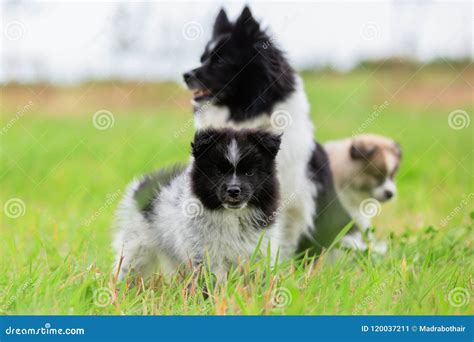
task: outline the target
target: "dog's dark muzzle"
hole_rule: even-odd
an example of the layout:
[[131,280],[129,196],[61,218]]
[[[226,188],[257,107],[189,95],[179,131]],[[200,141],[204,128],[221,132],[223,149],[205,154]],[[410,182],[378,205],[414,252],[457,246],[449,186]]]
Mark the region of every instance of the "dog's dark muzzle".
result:
[[189,89],[193,91],[193,99],[196,101],[210,100],[213,96],[211,90],[206,87],[203,82],[199,80],[199,76],[200,72],[198,68],[185,73],[184,72],[183,77],[184,81]]

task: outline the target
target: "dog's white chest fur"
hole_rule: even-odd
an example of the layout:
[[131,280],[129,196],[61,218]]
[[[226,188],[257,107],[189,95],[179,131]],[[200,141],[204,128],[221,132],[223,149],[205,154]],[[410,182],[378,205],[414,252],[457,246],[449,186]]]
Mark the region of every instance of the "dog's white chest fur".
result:
[[229,120],[230,115],[228,107],[220,107],[208,104],[199,104],[195,111],[195,122],[197,130],[210,127],[217,128],[229,127],[236,129],[251,128],[265,129],[277,133],[283,133],[281,147],[276,159],[282,199],[279,210],[282,214],[283,230],[282,234],[283,250],[287,255],[294,251],[301,235],[309,229],[313,229],[313,220],[316,209],[315,205],[316,187],[309,177],[308,172],[308,164],[315,147],[313,132],[313,125],[309,116],[309,104],[305,94],[302,80],[297,76],[296,89],[288,99],[275,105],[271,113],[263,113],[254,119],[241,122],[236,122]]
[[195,264],[206,264],[209,259],[211,270],[221,279],[232,265],[237,265],[249,259],[261,239],[260,251],[264,256],[270,245],[272,261],[276,258],[280,230],[277,222],[265,230],[255,230],[256,222],[260,220],[260,211],[253,209],[243,209],[239,211],[220,210],[212,211],[204,209],[200,201],[192,194],[188,169],[161,190],[158,200],[154,203],[155,213],[148,222],[137,209],[133,195],[141,182],[137,179],[129,186],[119,207],[117,218],[118,231],[113,244],[118,254],[117,266],[123,257],[119,278],[123,279],[131,267],[137,273],[146,276],[153,272],[157,263],[165,274],[173,274],[180,265]]

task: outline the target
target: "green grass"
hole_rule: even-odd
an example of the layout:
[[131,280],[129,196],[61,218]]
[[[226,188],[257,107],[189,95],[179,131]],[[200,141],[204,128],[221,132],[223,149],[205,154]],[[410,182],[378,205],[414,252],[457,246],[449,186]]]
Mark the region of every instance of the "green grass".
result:
[[[468,76],[457,77],[459,70],[423,71],[415,75],[382,70],[378,72],[360,70],[346,75],[330,73],[306,75],[305,81],[317,129],[316,136],[321,141],[349,136],[363,124],[377,106],[387,101],[388,105],[364,131],[390,135],[403,146],[404,156],[398,179],[399,191],[398,200],[384,206],[375,221],[377,236],[389,241],[390,249],[385,257],[349,252],[333,263],[326,256],[316,261],[289,262],[270,270],[264,260],[233,271],[226,283],[213,289],[210,298],[204,300],[199,289],[186,294],[186,279],[178,278],[166,280],[159,276],[141,286],[129,288],[124,284],[115,284],[111,272],[112,257],[110,225],[119,195],[127,183],[135,176],[171,163],[187,160],[193,129],[190,110],[186,104],[188,94],[171,84],[138,87],[130,96],[130,101],[112,101],[110,96],[96,95],[105,85],[85,91],[81,88],[69,90],[68,96],[82,99],[77,105],[57,105],[60,95],[32,88],[36,95],[23,89],[22,95],[8,88],[3,91],[1,127],[8,127],[1,136],[0,183],[2,208],[10,198],[19,198],[24,204],[24,214],[16,218],[1,209],[0,268],[0,313],[13,314],[414,314],[465,314],[474,312],[473,232],[470,214],[473,210],[473,124],[461,130],[453,130],[448,124],[448,114],[458,108],[473,113],[472,88],[467,102],[458,96],[459,90],[467,87]],[[92,123],[93,112],[104,108],[113,111],[115,124],[107,130],[97,130]],[[9,126],[18,111],[30,98],[35,104]],[[161,92],[158,106],[153,102],[156,92]]]

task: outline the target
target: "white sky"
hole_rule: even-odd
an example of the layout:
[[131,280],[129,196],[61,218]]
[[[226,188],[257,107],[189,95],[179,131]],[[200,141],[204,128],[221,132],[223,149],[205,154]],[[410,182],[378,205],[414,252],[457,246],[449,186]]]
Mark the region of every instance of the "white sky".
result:
[[[163,2],[55,2],[9,1],[1,3],[2,31],[0,81],[32,81],[43,79],[59,82],[75,82],[87,79],[120,78],[141,80],[180,79],[182,72],[198,64],[199,57],[210,34],[214,18],[223,1]],[[473,6],[471,1],[458,2],[450,1],[315,1],[311,2],[275,1],[248,1],[254,14],[273,34],[278,45],[284,49],[296,68],[330,65],[339,69],[348,69],[361,60],[397,56],[407,56],[423,61],[441,57],[457,58],[468,57],[473,58]],[[236,18],[245,2],[226,2],[224,6],[232,20]]]

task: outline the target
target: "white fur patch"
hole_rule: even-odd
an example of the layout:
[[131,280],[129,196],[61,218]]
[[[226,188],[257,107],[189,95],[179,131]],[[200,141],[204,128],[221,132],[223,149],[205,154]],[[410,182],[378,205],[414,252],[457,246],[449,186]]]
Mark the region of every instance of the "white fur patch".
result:
[[[280,183],[282,203],[280,210],[283,223],[283,248],[288,256],[294,252],[301,236],[314,228],[314,216],[316,212],[316,205],[315,200],[317,193],[316,184],[308,177],[308,164],[315,148],[313,124],[309,115],[309,104],[304,89],[302,80],[297,76],[296,89],[285,101],[276,104],[273,108],[273,113],[277,112],[288,113],[291,117],[290,123],[283,128],[283,133],[281,147],[276,159],[278,175]],[[197,129],[212,127],[217,128],[229,127],[235,129],[252,128],[265,129],[278,134],[282,133],[282,129],[271,124],[271,113],[265,113],[253,119],[237,123],[229,120],[230,115],[228,107],[217,106],[207,103],[195,107],[195,124]]]
[[232,139],[231,143],[228,146],[228,150],[226,156],[226,157],[233,166],[236,167],[239,161],[240,157],[240,152],[237,143],[235,139]]
[[119,279],[123,279],[128,272],[132,271],[146,277],[159,267],[165,274],[175,273],[179,265],[191,265],[196,267],[196,263],[205,262],[209,256],[211,270],[221,279],[232,265],[236,265],[249,259],[262,237],[261,253],[266,256],[268,246],[270,245],[271,260],[275,260],[278,251],[280,230],[277,221],[265,231],[251,228],[264,219],[263,213],[257,209],[244,208],[237,210],[207,210],[193,194],[191,188],[190,173],[191,165],[185,172],[177,177],[167,186],[162,188],[158,198],[154,203],[154,214],[147,221],[137,208],[134,194],[140,183],[137,179],[128,188],[117,212],[116,233],[114,241],[118,265],[122,259]]

